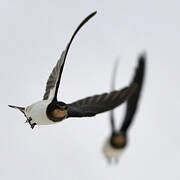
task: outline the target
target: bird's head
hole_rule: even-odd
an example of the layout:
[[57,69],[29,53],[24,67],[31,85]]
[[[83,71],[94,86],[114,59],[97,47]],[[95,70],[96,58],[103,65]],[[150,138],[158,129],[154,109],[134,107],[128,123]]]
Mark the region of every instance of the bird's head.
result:
[[66,118],[67,116],[67,111],[68,107],[65,103],[60,101],[61,102],[53,102],[48,105],[47,110],[47,116],[52,120],[56,122],[60,121]]
[[118,163],[118,162],[124,151],[127,143],[127,137],[124,133],[114,132],[113,133],[105,142],[103,148],[103,152],[107,160],[107,162],[111,164],[112,163]]
[[110,143],[112,147],[116,149],[120,149],[125,147],[127,143],[127,138],[126,133],[121,132],[117,132],[116,134],[116,132],[112,134],[110,139]]

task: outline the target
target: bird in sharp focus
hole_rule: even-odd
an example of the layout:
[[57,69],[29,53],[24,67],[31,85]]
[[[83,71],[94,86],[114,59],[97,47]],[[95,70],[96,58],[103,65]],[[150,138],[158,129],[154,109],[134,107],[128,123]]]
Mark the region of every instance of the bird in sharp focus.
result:
[[[124,150],[127,145],[128,141],[128,134],[129,128],[133,121],[136,113],[142,91],[143,84],[144,82],[145,70],[146,62],[146,58],[145,54],[141,54],[138,59],[138,64],[135,71],[131,84],[136,82],[137,86],[137,89],[133,94],[126,102],[126,109],[124,118],[121,126],[120,129],[116,129],[115,125],[115,121],[114,112],[112,109],[110,112],[110,118],[111,132],[110,136],[106,141],[103,147],[103,152],[109,163],[110,162],[118,162],[120,156]],[[116,73],[118,65],[116,62],[114,69],[112,79],[111,90],[115,89],[114,88]]]
[[60,58],[57,62],[56,66],[53,68],[52,72],[49,77],[46,86],[46,90],[43,99],[29,106],[25,107],[21,107],[9,105],[9,107],[17,109],[21,111],[27,119],[27,121],[30,125],[32,129],[37,125],[47,125],[56,123],[61,121],[67,118],[74,117],[89,117],[112,109],[118,106],[126,100],[136,89],[136,85],[134,84],[129,87],[126,87],[120,90],[113,91],[109,93],[99,94],[101,95],[96,95],[82,99],[69,104],[57,100],[57,96],[59,87],[64,66],[67,55],[71,44],[75,36],[84,24],[96,14],[96,12],[93,12],[83,20],[74,32],[70,40],[65,49],[62,53]]

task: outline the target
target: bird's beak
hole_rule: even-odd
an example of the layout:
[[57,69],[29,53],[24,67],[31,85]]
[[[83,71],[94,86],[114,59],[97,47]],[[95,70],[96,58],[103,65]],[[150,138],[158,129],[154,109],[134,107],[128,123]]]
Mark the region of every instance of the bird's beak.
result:
[[20,110],[24,115],[25,113],[25,108],[24,107],[20,107],[11,105],[8,105],[9,107],[14,108]]

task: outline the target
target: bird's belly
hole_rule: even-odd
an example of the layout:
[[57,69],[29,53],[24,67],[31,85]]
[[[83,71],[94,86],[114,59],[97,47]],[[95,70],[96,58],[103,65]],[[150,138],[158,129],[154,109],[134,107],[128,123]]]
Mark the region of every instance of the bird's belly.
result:
[[56,123],[52,121],[47,117],[46,112],[47,107],[49,103],[46,101],[40,101],[28,107],[26,113],[27,117],[31,117],[32,119],[31,123],[36,123],[38,125],[47,125]]
[[119,159],[119,158],[125,149],[126,148],[117,149],[113,148],[110,143],[109,140],[110,139],[106,140],[106,141],[103,148],[103,152],[105,156],[111,158],[115,158]]

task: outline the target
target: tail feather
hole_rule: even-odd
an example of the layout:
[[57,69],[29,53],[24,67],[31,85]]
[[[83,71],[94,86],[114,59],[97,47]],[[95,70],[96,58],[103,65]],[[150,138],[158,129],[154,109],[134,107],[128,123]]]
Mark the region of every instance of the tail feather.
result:
[[14,106],[12,105],[8,105],[9,107],[14,108],[20,110],[24,115],[25,113],[25,107]]

